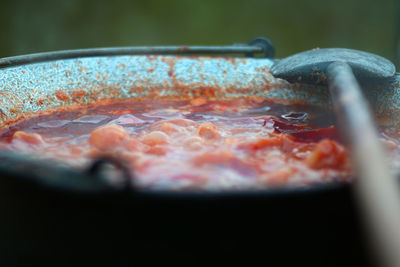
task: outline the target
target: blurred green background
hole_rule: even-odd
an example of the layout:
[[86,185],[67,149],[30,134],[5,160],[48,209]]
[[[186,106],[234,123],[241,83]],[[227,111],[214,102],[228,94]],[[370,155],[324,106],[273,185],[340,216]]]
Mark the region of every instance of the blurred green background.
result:
[[302,1],[288,0],[249,0],[245,1],[229,0],[203,0],[199,1],[157,0],[138,1],[118,0],[111,1],[81,0],[56,1],[51,0],[2,0],[0,11],[0,57],[4,57],[29,53],[65,49],[115,46],[148,45],[220,45],[247,42],[255,36],[265,36],[271,39],[275,45],[278,57],[283,57],[293,53],[317,47],[345,47],[368,51],[379,54],[395,61],[396,49],[395,42],[398,37],[396,26],[399,22],[396,13],[398,6],[398,0],[347,0],[325,1],[306,0]]

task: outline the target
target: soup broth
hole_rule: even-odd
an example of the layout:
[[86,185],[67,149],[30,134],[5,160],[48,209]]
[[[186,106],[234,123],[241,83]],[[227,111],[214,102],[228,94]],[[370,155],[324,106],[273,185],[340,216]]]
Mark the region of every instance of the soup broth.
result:
[[[312,184],[339,182],[351,182],[352,168],[347,149],[340,139],[333,116],[328,110],[304,105],[285,105],[266,100],[247,98],[213,101],[201,97],[189,100],[178,100],[128,101],[55,112],[20,121],[3,130],[0,137],[0,148],[35,155],[44,160],[56,160],[78,168],[85,168],[96,158],[108,156],[117,158],[129,166],[137,186],[148,189],[187,190],[229,190],[260,189],[281,186],[306,186]],[[397,143],[387,136],[382,140],[394,151],[398,148]]]

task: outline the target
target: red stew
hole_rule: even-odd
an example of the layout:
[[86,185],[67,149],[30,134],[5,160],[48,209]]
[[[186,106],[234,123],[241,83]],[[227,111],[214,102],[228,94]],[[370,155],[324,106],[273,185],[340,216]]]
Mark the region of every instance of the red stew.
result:
[[54,113],[21,121],[3,130],[0,139],[0,148],[36,154],[43,159],[58,159],[68,164],[78,167],[87,166],[94,158],[106,155],[115,157],[126,162],[136,178],[136,183],[145,188],[219,190],[262,188],[276,186],[299,186],[317,183],[327,183],[335,181],[348,182],[351,178],[351,164],[345,147],[341,143],[331,115],[324,110],[300,105],[288,106],[267,101],[257,101],[253,99],[238,99],[219,101],[209,101],[205,97],[184,101],[161,100],[137,102],[131,101]]

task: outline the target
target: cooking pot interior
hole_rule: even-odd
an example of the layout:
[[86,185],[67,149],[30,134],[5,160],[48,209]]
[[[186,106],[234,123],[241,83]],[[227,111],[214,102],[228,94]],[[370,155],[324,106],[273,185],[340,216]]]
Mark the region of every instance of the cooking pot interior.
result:
[[36,113],[61,107],[98,103],[103,100],[132,98],[143,99],[177,97],[185,99],[198,96],[206,96],[210,98],[225,98],[247,96],[263,97],[287,102],[313,104],[326,104],[329,100],[329,95],[325,88],[293,86],[282,80],[274,78],[268,71],[273,62],[268,59],[254,59],[160,56],[117,56],[113,57],[79,58],[32,64],[7,68],[0,70],[0,96],[2,115],[1,126],[22,116],[26,117]]
[[[4,127],[9,123],[23,117],[28,117],[38,113],[62,107],[77,106],[83,106],[109,100],[133,98],[146,99],[177,97],[185,99],[200,96],[206,96],[210,98],[229,98],[247,96],[260,97],[286,103],[307,104],[330,107],[331,103],[328,88],[308,85],[290,84],[283,80],[275,78],[268,72],[273,62],[269,59],[163,56],[111,56],[109,57],[93,57],[58,60],[17,66],[0,69],[0,91],[1,113],[0,127]],[[397,100],[400,94],[400,79],[398,75],[394,80],[380,88],[372,88],[365,91],[368,98],[372,100],[372,104],[377,115],[389,117],[396,121],[400,103]]]

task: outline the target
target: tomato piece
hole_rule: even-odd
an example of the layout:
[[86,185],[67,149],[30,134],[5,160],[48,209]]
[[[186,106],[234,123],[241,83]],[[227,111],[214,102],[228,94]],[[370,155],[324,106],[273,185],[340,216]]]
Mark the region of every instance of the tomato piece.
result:
[[333,169],[343,169],[347,167],[346,163],[348,158],[345,148],[334,141],[329,139],[326,139],[319,142],[309,156],[305,160],[306,165],[314,169],[330,168]]
[[247,142],[240,145],[239,144],[239,148],[246,149],[257,150],[269,147],[283,146],[286,142],[285,138],[290,140],[290,137],[284,134],[276,134],[265,138],[260,138],[252,142]]
[[167,153],[167,149],[165,147],[157,146],[152,146],[154,147],[150,147],[147,151],[148,154],[159,155],[159,156],[164,155]]
[[289,167],[284,167],[282,168],[274,171],[263,175],[259,178],[259,181],[263,184],[265,184],[272,187],[278,187],[287,185],[289,178],[297,171],[293,168]]
[[261,138],[251,146],[251,149],[255,150],[267,147],[275,146],[279,146],[282,145],[283,141],[283,135],[278,135],[277,137],[267,138]]
[[219,150],[217,151],[207,152],[199,155],[194,158],[193,159],[194,164],[198,166],[204,165],[207,164],[219,164],[228,163],[233,159],[236,157],[230,151],[226,150]]
[[203,141],[200,137],[196,136],[192,136],[183,140],[183,146],[185,149],[192,150],[198,150],[202,148],[203,146]]
[[168,144],[169,142],[169,137],[164,132],[158,131],[154,131],[147,134],[142,138],[142,142],[145,144],[152,146],[162,144]]
[[161,124],[159,128],[159,131],[161,131],[169,135],[174,134],[172,133],[176,133],[180,131],[178,127],[178,126],[175,125],[167,122],[165,122]]
[[197,97],[199,98],[192,99],[190,102],[191,105],[194,106],[201,106],[206,104],[207,103],[207,99],[203,97]]
[[212,140],[220,139],[221,137],[221,136],[218,132],[217,128],[214,124],[205,122],[207,123],[201,123],[197,131],[197,134],[201,137],[205,139]]
[[124,145],[124,148],[129,151],[131,152],[138,151],[145,151],[148,146],[144,144],[135,138],[132,137],[128,139]]
[[12,139],[22,141],[29,144],[37,145],[42,144],[44,143],[43,139],[41,135],[36,133],[27,133],[23,131],[16,131],[13,135]]
[[117,147],[122,144],[129,134],[124,128],[118,125],[114,124],[109,124],[111,125],[106,125],[93,130],[89,139],[89,143],[98,149],[105,151],[109,150],[113,150]]

